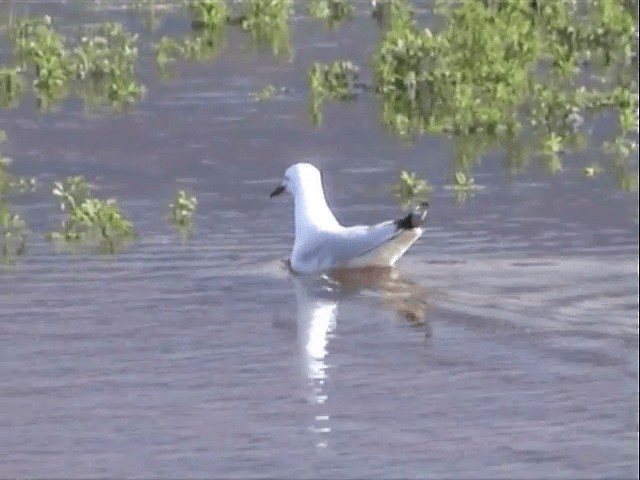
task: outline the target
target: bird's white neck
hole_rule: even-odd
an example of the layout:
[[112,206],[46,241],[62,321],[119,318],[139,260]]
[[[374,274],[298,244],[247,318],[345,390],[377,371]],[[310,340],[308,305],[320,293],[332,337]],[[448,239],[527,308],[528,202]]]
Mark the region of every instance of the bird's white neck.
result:
[[295,199],[295,230],[296,238],[300,239],[315,230],[322,230],[333,229],[339,225],[328,205],[322,188],[322,184],[319,180],[318,182],[308,182],[296,192]]

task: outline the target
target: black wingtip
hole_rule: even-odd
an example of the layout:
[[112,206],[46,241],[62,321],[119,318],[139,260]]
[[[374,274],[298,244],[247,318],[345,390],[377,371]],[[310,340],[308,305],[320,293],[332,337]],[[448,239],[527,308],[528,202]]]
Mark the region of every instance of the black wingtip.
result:
[[428,202],[422,202],[410,213],[404,217],[396,221],[397,226],[398,230],[402,229],[409,230],[420,227],[425,221],[428,209]]

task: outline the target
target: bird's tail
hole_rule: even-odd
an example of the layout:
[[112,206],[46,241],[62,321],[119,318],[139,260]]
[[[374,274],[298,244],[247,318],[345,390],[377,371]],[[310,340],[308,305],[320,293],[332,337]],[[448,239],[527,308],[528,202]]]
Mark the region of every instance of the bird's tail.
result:
[[428,209],[428,202],[422,202],[416,207],[409,214],[402,218],[396,221],[397,227],[399,229],[409,230],[420,227],[424,222],[426,218]]

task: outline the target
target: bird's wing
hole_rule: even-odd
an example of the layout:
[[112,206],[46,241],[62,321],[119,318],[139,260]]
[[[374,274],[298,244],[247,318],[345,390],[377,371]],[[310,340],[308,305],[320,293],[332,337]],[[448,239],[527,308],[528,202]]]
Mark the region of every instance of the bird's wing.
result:
[[343,228],[339,230],[318,232],[313,240],[299,249],[294,249],[294,262],[297,269],[304,271],[326,270],[339,267],[372,266],[392,266],[422,233],[422,228],[415,228],[410,230],[399,228],[395,222],[390,221],[371,226],[358,226]]
[[426,215],[426,207],[423,211],[415,211],[400,219],[393,221],[386,221],[375,225],[367,226],[361,225],[328,230],[317,231],[298,248],[294,248],[294,261],[298,268],[306,271],[321,270],[344,266],[366,266],[370,265],[385,266],[392,266],[420,236],[423,231],[420,227]]
[[425,201],[404,217],[394,221],[388,221],[370,226],[356,226],[343,229],[341,233],[347,243],[351,244],[351,252],[356,254],[350,256],[350,265],[356,263],[369,264],[392,265],[419,238],[423,231],[421,227],[426,217],[428,205]]

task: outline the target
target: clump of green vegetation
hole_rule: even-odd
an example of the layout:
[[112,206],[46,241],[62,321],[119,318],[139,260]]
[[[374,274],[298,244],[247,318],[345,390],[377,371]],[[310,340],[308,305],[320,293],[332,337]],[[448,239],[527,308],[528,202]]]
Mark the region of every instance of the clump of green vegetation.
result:
[[416,173],[402,170],[399,175],[398,179],[395,183],[391,185],[391,190],[398,201],[405,208],[410,207],[424,201],[432,188],[427,182],[427,181],[418,177]]
[[23,81],[18,68],[0,67],[0,108],[8,108],[16,106],[22,93],[24,88]]
[[228,15],[227,3],[223,0],[186,0],[186,4],[189,12],[192,18],[192,28],[195,30],[202,30],[215,31],[221,29],[227,21]]
[[135,80],[135,67],[138,55],[136,44],[138,36],[127,32],[121,23],[105,23],[99,25],[87,27],[80,36],[79,43],[72,51],[72,65],[74,74],[77,79],[86,81],[84,96],[88,99],[98,99],[98,102],[105,101],[112,105],[126,106],[135,102],[144,92],[144,87]]
[[325,21],[329,27],[333,28],[336,25],[345,20],[352,18],[354,10],[353,5],[347,1],[343,0],[312,0],[309,4],[309,13],[315,18]]
[[350,61],[340,60],[328,64],[314,63],[310,69],[308,75],[310,90],[310,111],[313,125],[319,125],[321,121],[321,107],[323,102],[328,99],[344,101],[356,99],[357,95],[355,88],[359,75],[359,68]]
[[38,100],[44,104],[59,100],[67,94],[67,84],[71,75],[71,67],[69,59],[69,53],[65,47],[65,37],[53,28],[53,21],[49,15],[38,19],[17,19],[9,33],[14,45],[14,54],[25,71],[31,66],[34,77],[33,84]]
[[455,173],[453,179],[453,189],[456,200],[458,203],[465,201],[473,192],[477,187],[474,178],[464,173],[464,172],[459,171]]
[[243,30],[249,32],[255,43],[259,45],[268,45],[271,49],[273,54],[277,56],[290,54],[290,38],[289,19],[292,12],[292,0],[242,0],[243,10],[241,15],[229,18],[229,24],[239,24]]
[[411,7],[407,0],[371,0],[371,4],[372,8],[371,15],[377,22],[380,26],[389,27],[397,16],[404,17],[406,16],[410,18],[413,14]]
[[179,59],[203,61],[208,61],[214,58],[220,51],[224,43],[224,29],[229,17],[228,8],[225,0],[184,0],[184,4],[191,18],[192,33],[178,38],[167,36],[162,37],[154,46],[156,63],[163,74],[168,74],[167,66]]
[[492,144],[509,144],[506,140],[525,131],[524,138],[542,138],[538,149],[548,169],[555,172],[562,168],[561,155],[569,144],[578,142],[581,125],[604,110],[618,112],[620,127],[618,138],[607,146],[609,153],[629,154],[637,148],[637,28],[632,3],[619,0],[604,2],[592,0],[577,3],[561,0],[531,3],[527,0],[439,2],[439,13],[444,17],[444,27],[436,32],[418,27],[407,2],[399,0],[388,3],[375,2],[374,11],[386,14],[385,31],[373,60],[376,89],[380,97],[382,122],[395,133],[407,137],[428,133],[445,133],[455,135],[481,134],[493,138]]
[[9,35],[13,43],[15,56],[24,71],[31,73],[34,77],[33,84],[39,106],[46,108],[64,98],[75,85],[79,85],[78,91],[80,96],[96,105],[106,105],[120,107],[128,105],[139,99],[145,89],[135,79],[135,64],[138,54],[136,46],[137,35],[131,35],[120,23],[106,23],[82,29],[76,46],[71,45],[63,35],[55,29],[52,19],[48,15],[41,18],[17,19],[9,30]]
[[186,191],[181,189],[176,194],[172,203],[170,203],[171,221],[176,225],[180,227],[189,226],[192,222],[192,218],[197,205],[197,198]]
[[115,253],[127,241],[136,236],[132,223],[123,215],[114,199],[101,200],[92,196],[90,186],[82,176],[73,176],[54,183],[52,194],[58,199],[60,211],[67,213],[59,229],[48,233],[48,239],[63,243],[70,243],[93,247],[102,252],[109,253]]
[[176,194],[173,201],[169,204],[170,212],[170,219],[172,223],[178,230],[184,234],[187,234],[192,229],[193,217],[197,204],[197,198],[186,191],[181,189]]

